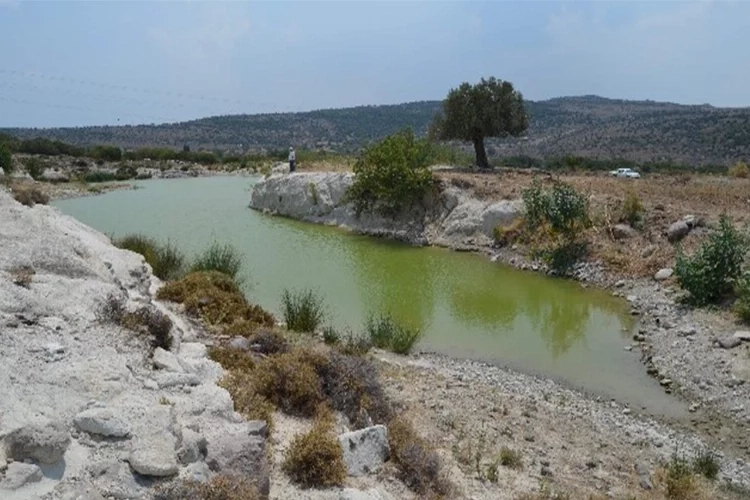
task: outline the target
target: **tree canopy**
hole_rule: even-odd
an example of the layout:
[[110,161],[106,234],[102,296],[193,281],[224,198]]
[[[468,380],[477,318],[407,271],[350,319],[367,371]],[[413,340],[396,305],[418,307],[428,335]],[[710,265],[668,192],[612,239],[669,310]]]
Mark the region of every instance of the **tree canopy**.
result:
[[456,140],[469,141],[474,144],[477,165],[484,168],[489,167],[484,142],[485,137],[497,137],[520,136],[528,127],[528,117],[521,93],[514,89],[512,83],[491,77],[487,79],[482,78],[478,84],[463,83],[457,88],[451,89],[443,103],[441,112],[437,114],[430,128],[431,137],[441,140]]

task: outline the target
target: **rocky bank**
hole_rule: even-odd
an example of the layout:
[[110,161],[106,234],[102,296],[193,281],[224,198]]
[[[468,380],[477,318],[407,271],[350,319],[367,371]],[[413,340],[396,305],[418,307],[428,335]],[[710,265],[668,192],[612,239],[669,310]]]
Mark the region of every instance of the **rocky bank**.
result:
[[[223,374],[221,366],[208,359],[206,347],[201,341],[200,329],[152,298],[160,283],[139,255],[113,247],[106,237],[48,206],[23,207],[0,189],[0,407],[0,497],[4,499],[57,499],[149,498],[157,484],[176,478],[202,479],[219,472],[239,472],[256,478],[261,489],[268,493],[269,475],[265,445],[266,423],[245,420],[233,410],[231,396],[215,384]],[[117,297],[130,309],[146,306],[167,315],[172,321],[172,349],[151,349],[149,339],[97,317],[104,301],[110,295]]]
[[478,249],[492,244],[494,228],[502,224],[508,224],[521,215],[522,204],[518,201],[483,202],[466,195],[456,187],[444,187],[436,194],[427,197],[422,205],[394,219],[372,214],[363,214],[357,217],[351,205],[343,202],[344,194],[353,181],[354,174],[350,173],[315,173],[274,174],[258,182],[253,188],[250,207],[268,213],[316,223],[339,226],[363,234],[386,237],[419,245],[434,245],[462,249]]

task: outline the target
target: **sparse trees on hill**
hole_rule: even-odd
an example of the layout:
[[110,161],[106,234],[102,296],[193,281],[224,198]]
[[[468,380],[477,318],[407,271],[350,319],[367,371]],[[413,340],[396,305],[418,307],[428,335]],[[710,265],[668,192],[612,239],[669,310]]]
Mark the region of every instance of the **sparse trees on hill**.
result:
[[472,142],[475,150],[477,166],[484,168],[489,168],[484,139],[488,137],[497,137],[520,136],[528,127],[528,118],[521,93],[515,90],[512,83],[492,77],[488,79],[483,79],[476,85],[465,83],[450,91],[443,103],[442,110],[435,118],[430,128],[430,136],[440,140],[450,140],[455,139]]
[[9,176],[13,169],[13,165],[11,153],[9,149],[2,143],[0,143],[0,169],[4,172],[5,176]]

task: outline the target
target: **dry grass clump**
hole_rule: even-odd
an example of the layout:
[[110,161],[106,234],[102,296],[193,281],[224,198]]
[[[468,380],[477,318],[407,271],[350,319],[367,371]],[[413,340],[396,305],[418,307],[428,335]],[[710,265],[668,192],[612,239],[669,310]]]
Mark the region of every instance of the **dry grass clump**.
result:
[[157,488],[153,500],[260,500],[261,498],[254,483],[247,478],[231,475],[216,475],[209,482],[187,481],[177,481]]
[[209,357],[214,361],[222,365],[226,370],[230,370],[242,372],[248,372],[252,371],[256,364],[248,353],[241,349],[229,347],[212,347],[209,351]]
[[184,304],[187,313],[200,318],[210,325],[217,325],[226,326],[238,322],[249,321],[258,325],[273,326],[275,321],[271,314],[256,305],[249,304],[236,282],[229,276],[216,271],[201,271],[191,273],[179,280],[168,283],[157,292],[157,298]]
[[125,298],[113,292],[101,303],[95,313],[99,322],[115,324],[137,333],[151,336],[152,347],[160,347],[166,350],[170,348],[172,343],[171,330],[173,325],[171,319],[166,315],[152,307],[144,306],[134,311],[128,311],[125,305]]
[[50,197],[37,188],[32,186],[22,186],[18,185],[13,187],[13,196],[16,201],[26,206],[31,207],[37,204],[47,205]]
[[333,431],[331,420],[325,416],[319,416],[311,430],[307,433],[294,437],[285,453],[284,461],[282,467],[292,480],[304,487],[321,487],[342,486],[347,475],[343,457],[343,451]]
[[286,353],[289,349],[289,345],[283,334],[276,330],[265,328],[260,328],[250,337],[251,347],[253,352],[265,355],[281,354]]
[[523,465],[521,454],[520,452],[512,450],[504,446],[500,451],[498,459],[500,465],[514,469],[521,469]]
[[316,368],[327,363],[327,359],[324,355],[308,350],[296,350],[267,358],[259,363],[255,372],[255,382],[257,393],[272,403],[286,414],[305,417],[310,417],[314,415],[318,407],[324,400],[321,381],[317,373]]
[[252,370],[248,371],[230,370],[229,374],[219,382],[219,385],[228,391],[234,403],[234,409],[246,418],[250,420],[262,420],[267,423],[269,434],[273,427],[273,415],[275,408],[271,402],[258,393],[255,381],[255,374]]
[[741,161],[734,164],[733,166],[729,168],[728,173],[729,176],[738,179],[743,179],[750,178],[750,167],[744,162]]
[[29,288],[33,278],[35,274],[35,270],[30,266],[19,266],[8,270],[11,277],[11,280],[15,285],[20,286],[25,288]]
[[441,459],[432,447],[425,440],[418,436],[410,423],[404,417],[397,417],[391,421],[388,427],[388,437],[392,458],[398,467],[400,479],[411,489],[421,495],[440,498],[446,497],[450,498],[452,487],[446,476]]
[[505,225],[500,225],[494,228],[493,232],[495,243],[502,247],[508,246],[520,240],[523,236],[526,230],[525,223],[525,218],[519,217],[509,224]]

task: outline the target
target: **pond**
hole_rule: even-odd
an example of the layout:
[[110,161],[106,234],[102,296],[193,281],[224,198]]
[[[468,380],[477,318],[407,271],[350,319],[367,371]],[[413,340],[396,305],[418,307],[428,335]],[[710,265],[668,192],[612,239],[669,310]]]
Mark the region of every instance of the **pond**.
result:
[[485,257],[435,248],[419,248],[348,233],[338,229],[264,215],[248,208],[250,189],[256,179],[244,177],[211,177],[205,178],[137,181],[139,189],[115,191],[104,195],[58,201],[53,204],[64,212],[109,235],[120,236],[136,232],[174,243],[191,256],[215,241],[235,245],[244,255],[245,289],[250,300],[278,314],[283,289],[317,288],[325,298],[329,323],[338,328],[360,331],[368,315],[385,312],[422,329],[426,333],[417,348],[457,357],[470,358],[554,378],[575,387],[656,413],[674,416],[683,412],[682,404],[664,394],[658,383],[646,375],[637,353],[624,351],[636,326],[625,303],[604,292],[588,290],[572,282],[520,271],[489,261]]

